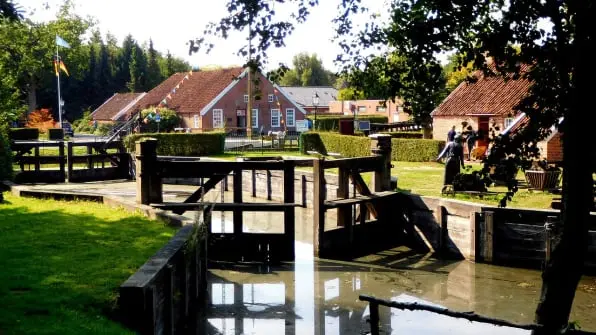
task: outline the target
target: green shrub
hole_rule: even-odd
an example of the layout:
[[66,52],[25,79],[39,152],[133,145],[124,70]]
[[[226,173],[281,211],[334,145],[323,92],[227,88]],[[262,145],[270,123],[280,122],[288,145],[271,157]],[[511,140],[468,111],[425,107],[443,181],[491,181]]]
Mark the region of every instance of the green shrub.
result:
[[134,152],[135,148],[135,142],[143,138],[154,138],[158,140],[157,151],[158,155],[173,156],[198,156],[222,154],[224,152],[225,140],[225,134],[222,132],[212,132],[208,133],[199,133],[195,134],[179,133],[153,133],[133,134],[124,138],[124,143],[128,151]]
[[413,139],[422,139],[423,137],[423,133],[421,132],[411,132],[399,131],[397,132],[383,132],[381,133],[391,135],[392,138],[396,138]]
[[93,118],[91,117],[91,113],[89,110],[85,111],[81,119],[76,119],[78,120],[73,121],[72,126],[75,133],[93,133],[94,129],[93,124]]
[[435,161],[445,145],[445,141],[440,140],[420,139],[400,139],[392,138],[392,160],[395,161],[420,162]]
[[[10,180],[12,177],[12,154],[8,137],[3,129],[0,128],[0,181],[5,180]],[[1,194],[3,190],[3,187],[0,183],[0,199],[3,198]]]
[[151,132],[157,132],[158,128],[158,124],[155,120],[155,111],[157,110],[160,115],[159,130],[165,132],[169,132],[174,130],[180,123],[180,118],[176,112],[172,110],[164,108],[149,108],[141,111],[141,117],[144,122],[143,127],[144,131]]
[[17,140],[37,140],[39,137],[39,129],[37,128],[10,128],[9,131],[9,136],[10,140],[14,141]]
[[108,124],[102,123],[103,124],[99,124],[93,133],[96,135],[101,136],[106,136],[109,132],[111,128],[112,130],[113,125],[112,124]]
[[50,128],[52,129],[48,129],[48,139],[51,140],[63,140],[64,138],[64,130],[60,128]]
[[[313,123],[315,130],[320,131],[339,131],[339,120],[354,120],[354,116],[320,115],[322,116],[317,115],[317,119],[316,123]],[[370,121],[370,123],[387,123],[388,121],[387,116],[377,115],[363,115],[356,118],[357,120],[366,121]],[[314,120],[314,116],[310,115],[307,119]]]
[[[370,138],[357,136],[341,135],[335,133],[315,132],[306,132],[301,134],[300,141],[300,151],[305,154],[308,151],[317,151],[325,156],[331,152],[338,153],[345,157],[355,157],[370,156],[371,152],[371,142]],[[420,162],[435,160],[445,145],[445,141],[420,139],[392,139],[392,160],[397,161]]]

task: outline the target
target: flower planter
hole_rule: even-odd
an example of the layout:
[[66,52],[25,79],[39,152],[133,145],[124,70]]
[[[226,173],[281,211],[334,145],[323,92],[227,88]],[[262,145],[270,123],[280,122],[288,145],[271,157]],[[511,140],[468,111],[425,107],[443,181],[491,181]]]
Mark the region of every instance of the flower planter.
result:
[[561,171],[555,171],[533,170],[526,170],[525,175],[526,181],[530,189],[541,190],[551,190],[558,189],[561,173]]

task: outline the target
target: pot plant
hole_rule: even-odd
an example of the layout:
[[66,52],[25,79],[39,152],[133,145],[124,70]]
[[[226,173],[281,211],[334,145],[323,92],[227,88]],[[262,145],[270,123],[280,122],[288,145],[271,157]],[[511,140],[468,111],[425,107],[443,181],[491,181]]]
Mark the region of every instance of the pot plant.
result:
[[534,161],[529,169],[525,171],[525,175],[526,181],[530,189],[545,191],[555,190],[559,188],[561,173],[561,169],[553,165],[549,165],[544,159],[539,161]]

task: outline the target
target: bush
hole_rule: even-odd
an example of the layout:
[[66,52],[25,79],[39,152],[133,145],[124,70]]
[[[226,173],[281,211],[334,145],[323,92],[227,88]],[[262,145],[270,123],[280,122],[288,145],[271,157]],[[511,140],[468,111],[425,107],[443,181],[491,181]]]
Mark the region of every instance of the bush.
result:
[[93,133],[94,129],[93,128],[93,120],[91,116],[91,112],[88,110],[86,111],[85,111],[82,118],[74,121],[72,125],[75,132],[80,133]]
[[99,124],[93,133],[96,135],[100,136],[104,136],[108,135],[108,134],[111,128],[112,130],[113,125],[109,124],[107,124],[101,123],[103,124]]
[[454,177],[453,184],[453,191],[468,191],[483,192],[487,192],[487,187],[485,187],[491,183],[491,180],[489,178],[485,177],[478,171],[474,171],[471,173],[459,173]]
[[144,131],[149,132],[157,132],[158,128],[158,124],[155,120],[155,111],[159,112],[160,115],[159,130],[165,132],[169,132],[174,130],[180,123],[180,118],[176,112],[172,110],[164,108],[149,108],[141,111],[141,117],[144,123],[143,127]]
[[27,128],[35,128],[39,129],[39,132],[45,134],[49,129],[54,128],[55,124],[52,114],[49,109],[38,109],[40,110],[35,110],[28,114]]
[[440,140],[420,139],[400,139],[392,138],[392,160],[396,161],[419,162],[435,161],[438,156],[445,146],[445,141]]
[[387,134],[391,136],[392,138],[396,138],[415,139],[422,139],[423,137],[423,133],[421,132],[411,132],[399,131],[397,132],[382,132],[382,134]]
[[155,133],[133,134],[125,137],[124,144],[129,152],[134,152],[135,148],[135,142],[143,138],[154,138],[158,140],[157,155],[174,156],[198,156],[222,154],[224,152],[225,140],[225,134],[222,132],[211,132],[209,133],[190,134],[184,133]]
[[[8,137],[3,129],[0,129],[0,181],[5,180],[10,180],[12,177],[12,154]],[[2,196],[3,187],[4,186],[0,185],[0,201]]]
[[35,128],[10,128],[9,132],[9,136],[10,140],[14,141],[19,140],[37,140],[39,137],[39,129]]
[[48,129],[48,136],[49,140],[63,140],[64,138],[64,130],[60,128],[50,128],[52,129]]
[[[354,117],[352,116],[320,115],[322,116],[317,115],[317,119],[316,124],[313,123],[317,131],[339,131],[339,120],[354,120]],[[356,118],[357,120],[366,121],[370,121],[370,123],[387,123],[388,121],[387,116],[377,115],[363,115]],[[314,116],[310,115],[307,119],[314,120]]]

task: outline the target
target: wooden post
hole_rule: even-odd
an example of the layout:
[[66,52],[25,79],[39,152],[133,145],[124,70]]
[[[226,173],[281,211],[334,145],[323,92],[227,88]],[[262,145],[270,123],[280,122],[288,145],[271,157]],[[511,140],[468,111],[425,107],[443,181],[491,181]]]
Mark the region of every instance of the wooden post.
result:
[[156,139],[149,138],[136,142],[136,150],[137,154],[136,159],[136,177],[136,202],[142,204],[159,203],[163,202],[161,177],[157,175],[157,152],[156,152],[158,140]]
[[[295,256],[295,208],[291,206],[284,209],[284,234],[286,238],[287,251],[286,253],[285,260],[294,260]],[[294,163],[291,161],[284,161],[284,168],[283,172],[284,184],[283,188],[284,196],[284,204],[294,204],[295,200],[295,176]]]
[[302,207],[305,208],[307,207],[307,182],[306,177],[303,173],[301,176],[301,187],[302,203]]
[[67,177],[69,182],[71,181],[71,177],[72,177],[74,161],[73,154],[73,142],[68,141],[70,142],[67,142]]
[[370,301],[369,304],[370,315],[369,319],[371,332],[371,335],[378,335],[380,334],[379,323],[380,323],[379,316],[379,304],[376,302]]
[[252,197],[256,197],[256,189],[257,191],[256,183],[256,170],[252,170],[251,172],[252,182]]
[[324,158],[313,160],[313,244],[314,254],[316,257],[320,256],[320,252],[324,242],[322,241],[325,223],[325,208],[324,206],[326,189],[324,175]]
[[439,253],[441,254],[445,253],[447,248],[448,234],[448,228],[447,224],[448,218],[447,219],[448,214],[446,208],[443,206],[438,206],[435,210],[436,219],[438,224],[440,228],[439,235],[439,239],[437,244]]
[[272,200],[272,189],[271,180],[272,178],[271,171],[267,170],[266,173],[266,184],[267,196],[267,200]]
[[66,165],[64,141],[60,141],[58,142],[59,154],[59,161],[60,161],[59,166],[60,174],[63,182],[65,180],[66,174],[66,170],[65,172]]
[[475,262],[479,244],[477,238],[479,231],[480,217],[480,213],[472,211],[470,214],[470,224],[469,228],[470,232],[470,252],[467,258],[470,261]]
[[[350,170],[344,167],[339,168],[338,182],[337,197],[343,199],[350,198],[350,192],[349,188],[350,182]],[[345,227],[351,224],[351,207],[341,207],[337,209],[337,227]]]
[[[236,168],[233,172],[233,200],[235,204],[240,204],[243,202],[242,191],[242,168]],[[242,234],[243,230],[243,211],[240,209],[233,209],[233,231],[234,235],[238,236]]]
[[494,212],[490,211],[486,211],[484,214],[484,233],[482,237],[484,243],[483,254],[483,258],[484,262],[491,263],[494,261]]
[[[93,150],[92,145],[88,144],[87,143],[86,149],[87,147],[87,155],[89,155],[87,159],[87,168],[89,169],[93,169],[94,167],[93,162],[93,158],[90,156],[93,154]],[[103,163],[103,158],[102,161]]]
[[378,155],[382,157],[382,163],[378,170],[375,171],[373,181],[373,191],[376,192],[387,191],[391,189],[391,150],[392,152],[391,143],[391,136],[386,134],[376,134],[368,136],[371,138],[371,155]]
[[[35,146],[34,149],[35,163],[34,168],[36,172],[39,172],[40,170],[40,153],[39,146]],[[30,170],[30,165],[29,168]]]
[[552,245],[552,231],[554,227],[553,227],[557,219],[557,217],[553,216],[548,216],[546,220],[545,227],[545,263],[549,262],[549,261],[551,257]]

